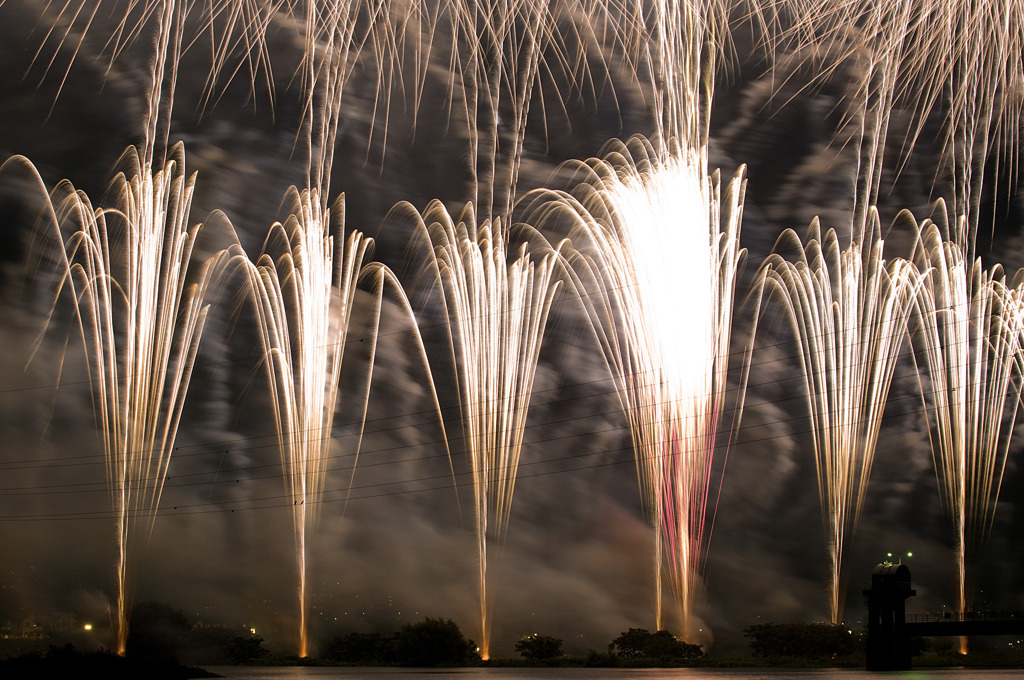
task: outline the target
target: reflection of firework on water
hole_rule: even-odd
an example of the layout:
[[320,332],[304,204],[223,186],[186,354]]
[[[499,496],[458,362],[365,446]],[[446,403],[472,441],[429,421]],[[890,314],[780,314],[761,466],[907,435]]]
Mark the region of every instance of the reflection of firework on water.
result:
[[[810,414],[821,507],[828,532],[831,567],[830,589],[832,622],[840,623],[845,595],[845,575],[841,567],[848,539],[854,534],[863,506],[884,409],[911,312],[918,276],[913,266],[903,259],[885,262],[877,215],[870,210],[865,243],[853,242],[843,251],[834,229],[822,235],[817,221],[813,222],[804,242],[791,230],[781,236],[775,253],[766,260],[763,271],[767,297],[778,301],[788,316],[795,336]],[[783,258],[780,253],[796,253],[795,262]]]
[[656,621],[662,629],[662,572],[666,572],[685,639],[696,637],[696,606],[709,541],[717,491],[713,473],[721,470],[716,459],[725,411],[732,317],[737,269],[744,255],[738,245],[744,178],[740,171],[722,191],[717,174],[707,176],[705,155],[679,150],[662,155],[644,138],[614,148],[603,160],[592,159],[577,166],[579,185],[571,193],[540,192],[537,205],[541,219],[571,220],[575,225],[569,235],[578,250],[567,255],[576,289],[597,335],[604,358],[617,383],[619,397],[630,424],[643,498],[656,530]]
[[913,336],[921,358],[922,391],[932,427],[928,429],[941,495],[953,523],[957,573],[957,612],[962,616],[967,609],[968,552],[979,547],[992,523],[1007,460],[1008,447],[1019,407],[1021,346],[1024,329],[1024,312],[1020,288],[1007,287],[1001,266],[984,271],[979,258],[969,265],[961,246],[952,241],[941,203],[936,213],[939,224],[927,220],[921,227],[916,258],[925,280],[917,299],[917,328]]
[[422,273],[438,290],[456,382],[460,421],[473,484],[475,526],[479,561],[480,610],[482,630],[480,653],[485,660],[489,655],[493,602],[487,590],[488,545],[493,541],[502,542],[508,525],[527,416],[544,331],[559,284],[554,277],[556,256],[537,233],[535,249],[549,251],[536,261],[527,242],[510,252],[501,226],[483,222],[478,228],[470,207],[455,221],[439,202],[432,202],[421,215],[408,205],[396,207],[395,216],[408,218],[416,227],[417,244],[424,255]]

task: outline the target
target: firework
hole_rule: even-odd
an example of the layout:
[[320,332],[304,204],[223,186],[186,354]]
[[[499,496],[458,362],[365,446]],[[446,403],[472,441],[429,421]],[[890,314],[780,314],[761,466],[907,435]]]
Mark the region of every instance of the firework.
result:
[[[298,575],[299,629],[299,656],[308,655],[309,563],[311,559],[308,544],[317,523],[331,447],[334,417],[339,405],[339,381],[349,326],[359,281],[374,274],[378,282],[374,311],[379,322],[381,289],[388,273],[382,265],[366,262],[373,241],[354,231],[341,247],[335,248],[330,212],[322,212],[319,197],[315,192],[292,192],[293,212],[285,222],[273,224],[257,263],[243,262],[254,299],[264,361],[267,371],[285,483],[291,500]],[[364,417],[373,358],[371,354],[361,410]],[[343,201],[335,209],[343,216]]]
[[957,581],[957,611],[962,618],[967,609],[968,553],[980,545],[991,525],[1006,464],[1008,449],[1019,406],[1021,343],[1024,320],[1020,288],[1007,286],[1001,266],[983,269],[980,258],[969,264],[962,247],[952,240],[944,206],[940,203],[935,213],[935,221],[927,220],[920,226],[915,259],[925,278],[916,302],[914,343],[922,358],[918,359],[924,402],[932,426],[929,434],[940,492],[954,527]]
[[[843,250],[834,229],[822,234],[817,220],[813,222],[804,241],[792,230],[781,235],[774,254],[765,261],[763,271],[767,299],[776,299],[789,318],[797,344],[810,415],[821,508],[828,532],[831,563],[830,602],[832,622],[841,622],[845,580],[842,565],[848,539],[852,538],[862,511],[883,414],[920,278],[912,263],[899,258],[887,263],[876,212],[869,210],[865,243],[852,242]],[[797,252],[796,262],[784,259],[779,252]]]
[[951,191],[953,213],[967,217],[955,224],[963,233],[950,235],[972,253],[981,214],[982,193],[990,174],[1015,176],[1019,131],[1024,95],[1024,8],[1013,0],[978,3],[925,0],[909,3],[886,0],[845,0],[825,8],[815,3],[789,2],[787,35],[796,49],[818,61],[818,70],[827,75],[849,58],[859,62],[859,82],[854,91],[851,110],[859,110],[868,142],[859,179],[877,194],[883,150],[888,145],[890,110],[901,107],[909,112],[911,122],[901,143],[903,154],[909,154],[924,138],[926,126],[938,115],[943,118],[941,148],[945,163],[942,192]]
[[[628,418],[644,502],[655,527],[656,623],[662,629],[661,592],[665,572],[686,640],[696,635],[695,608],[700,590],[717,495],[714,472],[720,472],[725,448],[718,439],[730,427],[721,421],[726,410],[732,317],[737,272],[745,254],[738,246],[744,179],[741,169],[722,190],[718,175],[707,176],[705,155],[680,151],[662,155],[655,145],[640,137],[617,145],[604,157],[576,165],[580,180],[571,192],[539,192],[535,195],[538,223],[570,221],[573,249],[564,249],[569,276],[591,323]],[[744,371],[737,400],[738,413],[742,408]]]
[[157,23],[143,148],[130,148],[121,159],[123,170],[112,181],[113,206],[94,208],[88,197],[66,181],[51,195],[53,225],[62,243],[64,274],[56,295],[66,287],[75,300],[78,322],[95,395],[94,404],[107,464],[107,474],[118,537],[116,633],[117,652],[123,654],[127,640],[137,534],[151,532],[207,312],[203,302],[213,276],[226,251],[208,261],[197,275],[188,271],[199,227],[188,227],[195,176],[186,176],[183,146],[169,148],[165,162],[156,161],[156,154],[167,145],[160,128],[168,121],[182,38],[182,20],[177,3],[164,3],[151,9]]
[[[632,70],[649,99],[656,135],[612,142],[603,158],[566,164],[578,185],[565,192],[541,191],[528,201],[538,212],[538,222],[570,220],[570,237],[577,249],[568,254],[570,275],[597,335],[607,365],[618,382],[619,396],[629,420],[643,497],[655,527],[656,626],[662,628],[662,581],[666,570],[684,639],[696,635],[695,608],[710,536],[709,507],[713,518],[715,456],[725,402],[736,274],[744,255],[738,244],[745,179],[741,168],[722,191],[718,174],[708,176],[707,144],[716,59],[725,41],[728,10],[719,3],[664,0],[648,7],[628,4],[607,13],[619,56]],[[688,291],[681,304],[674,296],[681,290]]]
[[[311,558],[308,545],[317,522],[332,439],[333,420],[338,407],[340,371],[358,284],[364,277],[376,278],[375,313],[378,323],[384,282],[398,283],[385,266],[367,261],[374,241],[355,230],[342,242],[344,227],[344,196],[330,210],[328,195],[344,89],[365,45],[381,36],[377,19],[384,6],[378,3],[306,3],[304,15],[305,56],[300,73],[305,99],[305,148],[307,156],[307,189],[290,189],[290,216],[272,225],[257,263],[243,263],[254,300],[265,365],[267,369],[286,487],[291,497],[298,577],[299,657],[308,656],[309,565]],[[364,419],[374,355],[370,356],[361,411]]]
[[[416,225],[416,243],[425,254],[421,275],[439,291],[442,313],[455,374],[463,437],[473,484],[475,530],[478,554],[481,626],[480,656],[488,659],[493,603],[487,588],[488,544],[503,541],[508,525],[529,404],[542,341],[551,306],[560,285],[555,276],[558,256],[537,233],[525,236],[536,240],[532,248],[526,240],[511,252],[500,226],[485,222],[478,227],[471,207],[454,220],[443,205],[433,201],[421,215],[410,205],[399,205],[394,209]],[[531,250],[547,251],[536,260]]]

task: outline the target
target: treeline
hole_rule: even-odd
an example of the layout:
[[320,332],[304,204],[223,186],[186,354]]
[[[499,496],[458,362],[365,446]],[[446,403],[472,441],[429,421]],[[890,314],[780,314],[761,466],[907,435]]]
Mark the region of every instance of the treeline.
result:
[[[392,635],[354,632],[334,639],[323,649],[322,658],[331,662],[358,665],[439,666],[455,666],[481,663],[473,642],[466,639],[452,620],[428,619],[420,623],[409,624]],[[668,631],[663,630],[652,633],[644,629],[631,628],[609,643],[607,655],[593,651],[584,659],[568,659],[562,651],[562,639],[538,634],[524,636],[514,644],[522,663],[602,666],[671,664],[703,657],[702,647],[678,640]],[[499,664],[514,663],[514,658],[494,662]]]
[[864,636],[842,625],[819,623],[765,623],[749,626],[743,631],[744,637],[750,642],[752,656],[764,658],[786,658],[816,660],[834,660],[844,657],[851,657],[864,651]]
[[[276,656],[264,646],[264,639],[247,628],[194,624],[181,612],[161,603],[143,603],[133,609],[126,653],[130,658],[198,665],[314,663],[363,666],[452,667],[482,664],[475,642],[465,636],[453,620],[429,618],[405,625],[393,632],[350,632],[321,643],[314,659]],[[526,635],[514,643],[516,658],[495,660],[486,663],[499,665],[518,664],[630,667],[656,666],[716,665],[717,659],[707,657],[702,647],[679,640],[668,630],[651,631],[631,627],[609,642],[605,651],[592,650],[582,658],[565,656],[562,639],[541,634]],[[813,662],[843,661],[863,654],[865,636],[841,626],[827,624],[767,623],[747,627],[743,634],[750,644],[750,656],[764,660],[804,659]]]
[[[395,632],[353,632],[333,638],[321,646],[315,660],[276,657],[263,646],[264,640],[247,629],[191,624],[184,614],[164,604],[146,603],[134,607],[126,652],[129,657],[163,660],[174,660],[197,665],[235,664],[321,663],[363,666],[449,667],[483,664],[475,643],[464,635],[455,622],[449,619],[429,618],[405,625]],[[626,665],[672,665],[703,657],[705,651],[698,645],[685,643],[666,630],[653,632],[631,627],[608,644],[606,653],[591,651],[586,658],[566,658],[559,638],[538,634],[524,636],[514,644],[518,659],[503,659],[492,663],[611,666]]]
[[178,662],[195,665],[232,665],[251,664],[270,658],[271,652],[262,646],[263,638],[242,627],[194,624],[182,612],[162,603],[146,602],[133,607],[125,655],[129,658],[161,662]]
[[427,618],[420,623],[408,624],[396,633],[389,635],[377,633],[351,633],[334,639],[327,644],[320,656],[327,661],[356,665],[372,666],[448,667],[469,665],[480,661],[475,642],[464,637],[457,624],[450,620]]
[[[137,609],[125,658],[108,651],[79,651],[70,644],[50,644],[48,648],[0,660],[0,679],[15,680],[49,677],[95,676],[116,680],[144,677],[153,680],[177,680],[210,676],[195,666],[230,664],[450,667],[482,665],[531,665],[593,667],[690,667],[863,667],[865,635],[840,626],[827,624],[775,623],[756,624],[744,630],[752,654],[748,657],[720,658],[706,655],[701,647],[680,641],[669,632],[630,628],[607,645],[607,652],[590,651],[585,657],[569,657],[563,654],[561,639],[538,634],[523,637],[514,645],[519,658],[481,661],[472,640],[465,638],[454,621],[428,618],[390,634],[352,632],[330,640],[316,660],[274,656],[262,646],[263,639],[247,629],[189,625],[183,614],[163,605],[149,604]],[[1015,649],[973,650],[969,656],[958,654],[950,640],[915,639],[915,656],[926,665],[1010,666],[1021,665],[1021,654]]]

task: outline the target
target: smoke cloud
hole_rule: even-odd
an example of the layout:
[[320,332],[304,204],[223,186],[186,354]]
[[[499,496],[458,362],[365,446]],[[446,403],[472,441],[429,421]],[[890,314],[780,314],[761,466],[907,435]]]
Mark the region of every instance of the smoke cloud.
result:
[[[471,491],[455,410],[445,408],[444,425],[454,444],[450,461],[406,313],[386,299],[366,422],[360,446],[360,390],[370,349],[367,330],[353,332],[344,361],[342,394],[312,563],[314,647],[346,631],[392,630],[428,616],[454,619],[471,639],[480,635]],[[511,657],[515,640],[531,632],[563,638],[567,653],[601,650],[623,630],[654,627],[654,534],[643,510],[629,432],[596,344],[573,301],[564,293],[553,309],[533,396],[507,539],[490,557],[495,598],[493,655]],[[9,167],[0,177],[0,434],[0,622],[52,621],[62,616],[104,625],[114,593],[115,534],[85,363],[70,306],[62,302],[46,335],[39,337],[51,305],[54,242],[34,220],[42,199],[23,171]],[[222,290],[213,306],[151,540],[140,549],[135,601],[160,600],[204,622],[251,626],[277,651],[294,650],[296,623],[295,548],[290,513],[250,311],[232,290]],[[799,369],[783,317],[769,315],[751,348],[750,309],[739,307],[733,353],[751,362],[748,396],[712,512],[714,526],[700,614],[705,645],[717,651],[745,650],[742,628],[760,622],[827,620],[828,558]],[[857,158],[834,139],[841,73],[824,86],[771,95],[772,76],[750,67],[718,88],[712,132],[711,164],[728,174],[747,162],[749,184],[741,239],[750,256],[741,292],[783,228],[803,229],[816,214],[830,227],[847,223]],[[41,39],[38,2],[0,2],[0,155],[28,155],[49,187],[66,177],[99,201],[120,152],[140,137],[144,44],[133,48],[110,67],[98,32],[85,42],[58,97],[64,51],[47,77],[30,61]],[[184,68],[170,135],[185,142],[186,163],[199,174],[191,223],[221,210],[254,257],[289,185],[302,183],[304,170],[294,153],[301,113],[291,77],[300,54],[283,27],[273,36],[275,97],[239,78],[216,103],[202,108],[204,68]],[[911,609],[930,612],[955,603],[952,536],[936,484],[918,381],[908,354],[890,396],[867,504],[847,561],[845,621],[855,628],[864,612],[860,593],[877,561],[907,554],[918,594]],[[456,206],[466,195],[465,141],[444,135],[443,79],[432,73],[416,125],[396,101],[382,161],[367,113],[375,92],[356,77],[346,96],[331,195],[345,194],[346,226],[377,238],[376,257],[408,281],[417,264],[406,259],[408,239],[385,214],[400,199],[421,207],[432,197]],[[615,93],[550,109],[547,135],[538,127],[527,141],[520,189],[546,184],[562,161],[596,155],[610,138],[648,132],[641,95],[622,78]],[[971,592],[975,601],[1003,609],[1022,609],[1024,550],[1016,539],[1022,481],[1018,443],[1012,447],[998,511]],[[1011,271],[1024,262],[1020,221],[1000,222],[989,249]],[[930,187],[902,188],[881,200],[883,216],[927,205]],[[442,406],[453,407],[453,378],[442,362],[433,367]],[[923,150],[904,169],[908,177],[929,177],[939,155]],[[911,235],[896,226],[888,242],[907,249]],[[441,320],[419,318],[431,351],[430,328]]]

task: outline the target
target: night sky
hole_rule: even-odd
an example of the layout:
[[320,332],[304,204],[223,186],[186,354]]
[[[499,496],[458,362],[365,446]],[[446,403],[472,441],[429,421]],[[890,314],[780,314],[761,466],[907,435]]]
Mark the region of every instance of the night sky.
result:
[[[491,553],[495,655],[511,656],[515,639],[533,632],[562,638],[568,654],[600,649],[628,627],[654,628],[653,533],[644,516],[629,432],[596,344],[571,297],[563,294],[553,309],[538,369],[506,544]],[[472,499],[461,443],[454,441],[451,468],[407,319],[387,300],[361,451],[355,456],[361,408],[356,397],[370,352],[366,292],[346,352],[322,515],[312,552],[314,644],[346,631],[394,630],[428,616],[454,619],[471,639],[479,634]],[[67,299],[57,305],[53,322],[40,339],[51,301],[54,239],[34,220],[43,198],[24,171],[10,165],[0,177],[0,540],[0,622],[19,630],[25,620],[92,622],[98,637],[107,635],[107,611],[114,595],[115,533],[81,345]],[[137,567],[136,601],[163,601],[198,621],[255,627],[273,650],[295,647],[295,544],[253,322],[237,291],[225,285],[212,306],[152,537]],[[828,561],[801,378],[786,323],[770,309],[751,351],[751,310],[737,302],[732,356],[750,356],[751,368],[745,411],[727,458],[708,559],[702,621],[714,650],[745,649],[741,630],[754,622],[822,621],[828,617]],[[836,142],[846,82],[841,72],[819,87],[777,82],[742,34],[736,34],[741,63],[719,81],[713,112],[709,162],[727,175],[746,163],[749,182],[741,241],[750,252],[738,295],[750,292],[756,270],[783,228],[804,229],[815,214],[829,227],[847,225],[856,158]],[[99,204],[121,152],[141,138],[147,43],[140,40],[110,65],[100,18],[56,95],[68,58],[61,50],[48,76],[32,58],[47,30],[36,1],[0,2],[0,155],[24,154],[51,188],[65,177]],[[215,209],[228,217],[246,251],[255,257],[290,185],[304,183],[303,160],[295,145],[302,107],[292,76],[300,49],[288,27],[272,32],[274,96],[243,74],[204,107],[205,56],[189,53],[183,62],[170,137],[184,142],[188,170],[199,172],[190,223],[208,222],[210,252],[225,241]],[[442,74],[434,73],[415,130],[407,110],[395,101],[385,142],[368,115],[374,91],[358,73],[347,89],[331,193],[346,195],[346,229],[361,229],[379,242],[374,257],[394,269],[416,300],[408,230],[385,215],[401,199],[421,208],[434,197],[455,205],[466,198],[466,139],[454,128],[445,134]],[[900,364],[888,404],[862,522],[848,553],[846,623],[859,628],[870,569],[890,552],[907,557],[918,593],[910,611],[936,611],[955,602],[952,538],[935,480],[917,374],[909,355]],[[640,96],[625,78],[612,72],[617,91],[548,111],[548,128],[529,128],[519,191],[543,185],[562,161],[599,154],[606,140],[651,131]],[[983,608],[1021,609],[1023,555],[1019,544],[1020,444],[1011,445],[999,508],[969,598]],[[924,143],[879,201],[884,225],[903,207],[925,217],[938,154]],[[1011,273],[1024,262],[1019,199],[1015,187],[997,203],[994,235],[979,240],[986,263],[1000,261]],[[886,234],[894,256],[908,253],[911,232],[899,224]],[[452,407],[452,378],[438,363],[436,382],[443,406]],[[420,318],[429,348],[438,348],[435,319]],[[445,425],[454,434],[459,425],[449,407]]]

